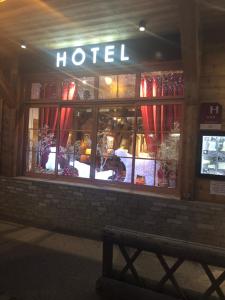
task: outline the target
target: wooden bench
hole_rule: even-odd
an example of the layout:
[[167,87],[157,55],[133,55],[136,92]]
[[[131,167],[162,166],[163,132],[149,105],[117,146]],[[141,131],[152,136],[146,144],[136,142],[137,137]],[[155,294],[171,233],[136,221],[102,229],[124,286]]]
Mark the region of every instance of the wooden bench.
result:
[[[97,281],[96,285],[97,291],[104,293],[108,290],[108,295],[114,295],[114,299],[163,299],[203,299],[225,299],[221,286],[225,279],[225,249],[202,244],[184,241],[146,233],[115,227],[108,226],[104,229],[103,236],[103,260],[102,277]],[[175,273],[185,261],[197,263],[203,269],[208,278],[210,283],[206,290],[202,293],[188,289],[182,288],[175,277]],[[152,281],[148,279],[140,277],[135,267],[134,263],[143,251],[151,252],[156,256],[165,273],[158,282]],[[125,263],[124,267],[120,271],[113,269],[113,253],[114,245],[118,247],[124,259]],[[216,279],[209,266],[220,268],[220,274]],[[176,259],[171,267],[167,261],[168,257]],[[130,248],[134,249],[133,254],[130,256]],[[169,289],[166,285],[169,281],[171,284]],[[218,297],[211,296],[215,291]],[[131,276],[127,275],[130,270]],[[149,291],[147,296],[145,291]]]

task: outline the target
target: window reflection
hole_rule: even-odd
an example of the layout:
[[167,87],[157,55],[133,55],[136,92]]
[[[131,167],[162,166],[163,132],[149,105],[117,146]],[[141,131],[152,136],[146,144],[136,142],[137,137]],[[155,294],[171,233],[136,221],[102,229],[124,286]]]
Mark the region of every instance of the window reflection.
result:
[[78,99],[83,100],[91,100],[95,98],[94,95],[94,89],[95,81],[94,77],[83,77],[78,79],[77,78],[78,95]]
[[90,100],[94,99],[94,92],[95,78],[93,77],[83,77],[79,78],[69,79],[63,81],[62,84],[62,99],[63,101],[68,100]]
[[121,74],[123,75],[118,75],[118,97],[121,98],[133,98],[135,97],[135,93],[136,75],[134,74]]
[[100,76],[99,79],[99,99],[110,99],[117,98],[117,77],[116,75],[114,75],[109,76]]
[[104,99],[123,98],[134,98],[135,96],[136,75],[134,74],[122,74],[120,75],[112,75],[100,76],[99,79],[99,99]]

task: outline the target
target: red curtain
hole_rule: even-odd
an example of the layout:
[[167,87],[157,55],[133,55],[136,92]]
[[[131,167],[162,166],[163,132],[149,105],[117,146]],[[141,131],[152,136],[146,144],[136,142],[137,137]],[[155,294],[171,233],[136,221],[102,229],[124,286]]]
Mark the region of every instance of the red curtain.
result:
[[40,129],[44,129],[48,128],[51,132],[55,132],[57,123],[58,113],[58,108],[46,107],[48,108],[41,108],[40,111]]
[[[40,110],[39,128],[41,129],[41,142],[40,149],[41,155],[40,164],[42,168],[45,168],[48,160],[49,153],[51,152],[50,147],[52,147],[55,142],[55,133],[57,124],[58,116],[58,108],[50,107],[42,108]],[[66,147],[69,135],[69,131],[72,127],[72,108],[61,108],[60,127],[60,146]],[[74,100],[77,96],[77,91],[75,82],[67,81],[63,83],[62,96],[62,101],[70,100]]]
[[[181,111],[181,105],[177,104],[167,104],[163,105],[151,105],[141,106],[141,110],[146,142],[148,147],[148,152],[157,152],[157,145],[164,141],[166,135],[180,123]],[[147,79],[142,79],[141,84],[141,97],[151,97],[152,92],[150,92],[154,89],[148,87]],[[154,80],[153,83],[154,86]]]
[[[61,109],[60,128],[60,145],[64,147],[66,147],[68,139],[69,133],[69,131],[72,127],[72,108],[63,108]],[[71,81],[65,81],[63,84],[62,95],[62,99],[63,101],[74,100],[76,99],[78,94],[78,90],[76,86],[75,82]]]
[[67,80],[63,82],[62,91],[62,99],[63,101],[70,100],[76,100],[78,95],[78,90],[76,86],[76,83],[73,81],[69,81]]

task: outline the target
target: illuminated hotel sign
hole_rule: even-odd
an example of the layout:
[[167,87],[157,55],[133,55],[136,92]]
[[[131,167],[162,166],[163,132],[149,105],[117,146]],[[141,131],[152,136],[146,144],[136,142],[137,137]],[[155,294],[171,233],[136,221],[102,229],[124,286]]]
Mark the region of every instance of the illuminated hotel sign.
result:
[[116,63],[129,62],[130,58],[127,52],[126,45],[124,44],[111,44],[109,45],[103,45],[88,47],[78,47],[74,49],[70,50],[61,50],[56,52],[56,67],[58,68],[63,67],[67,67],[67,65],[79,66],[81,67],[87,62],[91,64],[95,65],[99,63]]

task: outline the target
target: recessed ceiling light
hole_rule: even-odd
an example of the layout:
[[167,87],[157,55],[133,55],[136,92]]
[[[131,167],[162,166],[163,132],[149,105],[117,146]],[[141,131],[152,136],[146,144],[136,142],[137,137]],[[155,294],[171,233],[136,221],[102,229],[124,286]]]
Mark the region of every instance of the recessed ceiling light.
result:
[[105,82],[107,85],[111,85],[112,83],[112,78],[107,76],[105,78]]
[[26,49],[27,47],[25,43],[23,42],[21,42],[20,46],[22,49]]
[[139,31],[143,31],[142,32],[146,30],[146,22],[143,20],[142,19],[139,23]]

